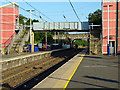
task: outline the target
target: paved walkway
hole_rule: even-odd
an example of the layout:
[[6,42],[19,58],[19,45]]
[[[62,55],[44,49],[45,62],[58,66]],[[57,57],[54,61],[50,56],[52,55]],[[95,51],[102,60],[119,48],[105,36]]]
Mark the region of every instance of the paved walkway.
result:
[[[104,56],[88,55],[84,55],[85,50],[84,52],[78,54],[62,66],[54,72],[47,77],[33,88],[33,90],[35,89],[50,88],[65,88],[63,89],[72,88],[70,89],[80,88],[80,90],[83,88],[85,89],[82,90],[86,90],[85,88],[95,88],[94,90],[96,90],[96,88],[116,88],[118,89],[118,84],[120,84],[118,76],[118,57],[112,56]],[[111,89],[107,89],[110,90],[112,90]],[[113,90],[115,89],[112,89]]]

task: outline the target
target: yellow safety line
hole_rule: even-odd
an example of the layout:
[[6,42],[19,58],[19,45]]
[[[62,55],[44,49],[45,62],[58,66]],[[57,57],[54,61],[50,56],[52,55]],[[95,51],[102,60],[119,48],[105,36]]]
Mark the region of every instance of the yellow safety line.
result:
[[67,81],[67,82],[64,87],[63,90],[65,90],[65,89],[73,76],[81,62],[82,62],[83,58],[85,55],[86,54],[80,55],[83,56],[79,62],[77,66],[74,71],[70,77]]

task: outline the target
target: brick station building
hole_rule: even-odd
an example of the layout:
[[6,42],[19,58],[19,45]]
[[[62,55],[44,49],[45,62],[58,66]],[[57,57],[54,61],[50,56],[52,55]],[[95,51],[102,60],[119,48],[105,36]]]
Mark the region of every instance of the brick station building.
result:
[[103,24],[103,39],[102,52],[103,54],[107,54],[107,44],[108,30],[108,7],[105,6],[111,5],[113,6],[109,7],[109,42],[111,51],[113,54],[117,54],[119,53],[120,55],[120,0],[103,0],[102,5],[103,11],[102,9],[103,13],[102,12],[103,16],[102,18]]
[[3,44],[0,46],[4,47],[8,46],[10,43],[12,39],[10,38],[12,38],[15,33],[16,35],[16,30],[20,29],[19,28],[18,26],[19,24],[19,5],[15,3],[11,3],[9,4],[5,4],[7,5],[0,6],[0,23],[1,21],[0,26],[0,44]]

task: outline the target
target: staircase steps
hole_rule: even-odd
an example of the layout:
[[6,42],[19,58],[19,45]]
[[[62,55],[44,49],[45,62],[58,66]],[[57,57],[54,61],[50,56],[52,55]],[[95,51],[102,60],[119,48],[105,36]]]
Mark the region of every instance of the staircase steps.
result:
[[20,38],[19,40],[17,40],[13,43],[21,42],[22,40]]
[[[17,40],[15,40],[9,54],[19,54],[19,50],[22,40],[24,40],[24,37],[27,35],[28,31],[23,30],[21,34]],[[25,44],[25,41],[24,42]]]

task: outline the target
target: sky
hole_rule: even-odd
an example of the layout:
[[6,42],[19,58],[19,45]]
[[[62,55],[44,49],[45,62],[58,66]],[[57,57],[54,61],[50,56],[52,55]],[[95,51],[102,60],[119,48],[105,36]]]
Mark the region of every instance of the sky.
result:
[[[70,22],[78,22],[78,20],[73,11],[72,7],[71,7],[69,2],[27,2],[35,8],[39,10],[41,13],[36,12],[38,11],[32,12],[38,16],[40,16],[38,15],[42,16],[42,18],[49,22],[63,22],[67,21],[63,18],[63,14],[65,15],[69,23]],[[73,5],[81,21],[88,21],[87,16],[88,18],[89,13],[92,13],[98,9],[101,9],[101,2],[72,2]],[[19,4],[19,6],[27,10],[32,9],[34,9],[28,5],[24,2],[15,2]],[[19,10],[21,15],[25,16],[29,18],[30,16],[31,15],[20,8]],[[39,19],[37,20],[42,21],[41,19],[32,14],[32,19]],[[51,19],[52,19],[52,21],[47,18],[41,14],[44,14]],[[3,2],[2,5],[9,3],[10,2]]]
[[[69,0],[33,0],[27,0],[27,2],[69,2],[69,1]],[[71,0],[70,1],[71,1],[74,2],[101,2],[103,0]],[[17,0],[19,2],[24,2],[24,0]],[[0,0],[3,2],[8,1],[6,0]],[[16,0],[11,0],[9,1],[15,2]]]
[[[42,1],[44,0],[39,1],[41,0],[34,0],[34,2],[28,2],[31,0],[25,0],[27,2],[35,8],[41,12],[42,13],[38,13],[36,10],[33,12],[35,15],[32,14],[32,19],[36,19],[40,21],[41,23],[42,21],[39,17],[39,16],[43,16],[41,17],[48,22],[54,22],[52,21],[57,22],[66,22],[66,21],[63,17],[63,13],[64,15],[67,19],[68,22],[79,22],[79,21],[75,15],[75,13],[73,11],[72,7],[71,7],[69,2],[68,1],[70,0],[60,0],[62,1],[56,0],[51,0],[53,1],[47,0]],[[98,9],[101,9],[101,4],[100,0],[91,0],[93,1],[89,0],[71,0],[72,3],[76,11],[78,16],[82,22],[84,21],[88,21],[88,17],[89,13],[92,13]],[[22,0],[21,1],[21,2],[17,2],[14,0],[13,1],[9,0],[7,1],[15,2],[18,4],[20,4],[18,5],[26,10],[30,10],[31,8],[33,11],[33,8],[31,7]],[[31,15],[27,12],[26,12],[20,8],[19,9],[19,13],[23,15],[24,16],[29,18],[30,16]],[[10,3],[4,0],[4,2],[0,3],[0,5],[4,5]],[[49,17],[50,19],[47,18],[45,16]],[[18,0],[16,1],[20,1],[21,0]],[[37,17],[35,16],[36,14],[37,16]],[[51,21],[50,18],[51,19],[53,20]],[[73,34],[72,32],[71,34]],[[45,15],[42,15],[43,14]]]

